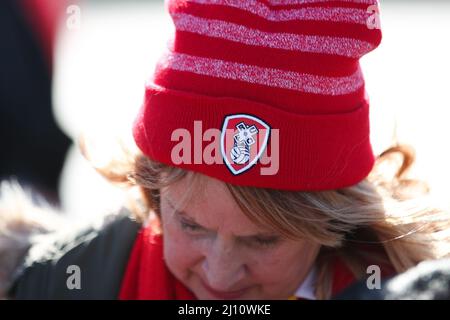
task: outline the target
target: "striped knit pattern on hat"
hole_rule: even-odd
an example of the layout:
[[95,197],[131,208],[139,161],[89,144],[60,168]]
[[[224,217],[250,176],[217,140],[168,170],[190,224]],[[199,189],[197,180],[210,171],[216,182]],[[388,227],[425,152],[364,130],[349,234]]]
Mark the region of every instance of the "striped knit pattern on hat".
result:
[[[356,184],[367,176],[375,163],[370,141],[369,106],[359,59],[379,45],[381,40],[381,30],[367,26],[378,5],[376,0],[344,0],[338,1],[306,0],[170,0],[165,3],[175,25],[175,34],[166,53],[159,62],[151,81],[147,84],[145,100],[134,126],[135,141],[144,154],[157,161],[202,173],[232,184],[290,190],[323,190],[340,188]],[[265,155],[278,154],[278,171],[274,174],[262,174],[264,164],[258,161],[238,171],[240,164],[227,165],[234,153],[222,150],[223,163],[174,163],[171,151],[178,142],[173,140],[172,133],[179,128],[184,128],[194,135],[194,121],[201,121],[203,131],[210,129],[225,130],[224,124],[243,124],[243,128],[250,128],[259,121],[262,130],[266,124],[271,136],[263,146],[259,141],[255,144],[264,148]],[[201,147],[196,149],[192,140],[192,150],[203,150],[209,144],[203,140]],[[233,122],[229,115],[245,116]]]

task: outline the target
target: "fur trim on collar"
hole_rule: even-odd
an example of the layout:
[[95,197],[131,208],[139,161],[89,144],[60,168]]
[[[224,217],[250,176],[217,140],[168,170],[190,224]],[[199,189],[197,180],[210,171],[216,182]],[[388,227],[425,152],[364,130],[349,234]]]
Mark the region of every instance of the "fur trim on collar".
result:
[[40,236],[54,232],[63,225],[63,220],[54,210],[44,203],[37,204],[31,200],[31,194],[26,192],[15,182],[4,181],[0,183],[0,298],[6,298],[6,294],[20,270],[24,258],[32,244],[37,241]]

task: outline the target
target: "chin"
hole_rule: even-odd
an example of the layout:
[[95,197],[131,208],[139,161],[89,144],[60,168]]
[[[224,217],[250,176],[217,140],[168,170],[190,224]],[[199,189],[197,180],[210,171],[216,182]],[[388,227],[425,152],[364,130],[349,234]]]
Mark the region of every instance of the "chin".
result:
[[203,293],[196,295],[199,300],[230,300],[228,301],[234,300],[238,300],[236,301],[243,300],[260,300],[261,298],[255,296],[247,295],[243,295],[239,297],[231,299],[226,298],[222,297],[213,296],[213,295],[206,293],[203,292]]
[[209,289],[205,287],[201,278],[194,273],[190,272],[183,282],[186,287],[195,295],[197,299],[202,300],[255,300],[264,299],[259,295],[257,293],[256,286],[251,287],[242,293],[238,295],[222,295],[213,293]]
[[227,295],[215,294],[211,292],[200,283],[198,283],[193,291],[193,292],[198,299],[201,300],[258,300],[262,298],[260,296],[256,294],[255,289],[256,288],[251,288],[249,289],[245,292],[241,294],[237,295]]

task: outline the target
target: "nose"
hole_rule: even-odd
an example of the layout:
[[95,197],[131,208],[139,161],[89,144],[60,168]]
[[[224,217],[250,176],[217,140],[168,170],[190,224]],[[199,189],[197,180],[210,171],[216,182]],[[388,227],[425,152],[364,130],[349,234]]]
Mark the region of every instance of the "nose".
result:
[[241,289],[237,286],[241,280],[245,277],[246,267],[239,255],[230,243],[226,243],[218,238],[214,241],[214,245],[210,247],[205,254],[205,258],[202,263],[202,270],[206,277],[207,283],[211,288],[217,291],[233,291]]

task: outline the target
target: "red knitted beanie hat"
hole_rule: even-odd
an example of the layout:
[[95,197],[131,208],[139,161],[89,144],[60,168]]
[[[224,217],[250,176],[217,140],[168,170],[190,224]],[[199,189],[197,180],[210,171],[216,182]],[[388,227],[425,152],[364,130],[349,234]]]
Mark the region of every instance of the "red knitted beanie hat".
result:
[[134,125],[133,134],[138,147],[149,158],[170,165],[198,172],[232,184],[278,189],[311,191],[335,189],[354,185],[367,177],[373,167],[375,159],[370,142],[369,105],[359,59],[379,45],[381,40],[381,30],[371,22],[378,13],[377,0],[167,0],[166,4],[177,30],[167,52],[157,65],[154,75],[146,87],[145,100]]

